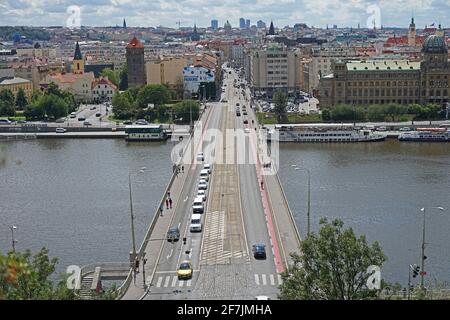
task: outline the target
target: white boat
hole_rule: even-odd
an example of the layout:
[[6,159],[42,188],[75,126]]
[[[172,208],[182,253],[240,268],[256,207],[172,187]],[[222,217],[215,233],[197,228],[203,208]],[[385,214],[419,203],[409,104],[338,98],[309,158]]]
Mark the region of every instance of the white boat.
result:
[[125,130],[126,136],[126,141],[159,141],[166,140],[169,138],[161,125],[136,125],[134,126],[126,126]]
[[398,138],[401,141],[424,142],[450,142],[450,129],[445,128],[419,128],[415,131],[401,133]]
[[277,139],[281,142],[298,142],[321,143],[361,142],[369,142],[382,141],[387,138],[387,134],[380,133],[369,129],[357,129],[351,124],[343,124],[339,125],[333,124],[302,124],[300,125],[275,125],[274,129],[268,132],[268,140]]

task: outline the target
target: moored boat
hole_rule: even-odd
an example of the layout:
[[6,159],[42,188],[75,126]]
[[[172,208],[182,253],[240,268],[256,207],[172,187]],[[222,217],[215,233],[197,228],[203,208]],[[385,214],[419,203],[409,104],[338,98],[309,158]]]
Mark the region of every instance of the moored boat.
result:
[[128,126],[125,128],[126,138],[124,138],[128,141],[163,141],[168,139],[168,136],[164,129],[162,125],[141,125],[137,126]]
[[401,133],[398,137],[399,141],[424,142],[450,142],[450,129],[444,128],[419,128],[415,131]]

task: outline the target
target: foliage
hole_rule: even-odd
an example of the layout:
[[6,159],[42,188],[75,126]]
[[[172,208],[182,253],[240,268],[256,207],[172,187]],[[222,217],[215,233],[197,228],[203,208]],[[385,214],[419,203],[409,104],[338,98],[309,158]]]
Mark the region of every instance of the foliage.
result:
[[119,73],[119,80],[120,78],[119,85],[119,90],[121,90],[123,91],[128,89],[128,77],[127,64],[124,64],[120,72]]
[[192,109],[192,121],[194,121],[198,120],[199,116],[200,106],[198,102],[199,101],[191,100],[184,100],[186,101],[179,102],[172,106],[173,114],[173,118],[176,123],[183,124],[189,124],[191,115],[190,114]]
[[287,300],[304,299],[327,300],[343,300],[366,299],[376,297],[376,292],[367,289],[366,284],[368,277],[367,268],[372,265],[381,266],[387,260],[377,241],[370,246],[367,242],[365,236],[356,237],[352,229],[343,229],[343,222],[337,219],[331,222],[321,218],[320,224],[321,228],[318,234],[313,233],[302,242],[300,249],[302,255],[295,253],[291,254],[294,264],[282,275],[283,283],[280,287],[280,293],[279,298]]
[[14,116],[15,114],[15,99],[14,95],[11,90],[7,89],[4,89],[0,91],[0,116]]
[[273,100],[274,106],[275,104],[274,113],[275,113],[277,118],[277,122],[280,123],[285,122],[286,112],[287,102],[287,98],[286,94],[280,91],[277,91],[274,95]]
[[21,88],[20,88],[17,94],[17,96],[15,102],[16,107],[17,107],[22,110],[23,110],[28,103],[28,100],[26,96],[25,91]]
[[138,107],[143,108],[147,108],[148,104],[153,104],[156,106],[158,106],[169,103],[171,97],[170,90],[164,85],[157,85],[153,84],[151,85],[147,85],[142,87],[139,91],[136,101]]
[[110,68],[106,68],[101,71],[101,76],[103,77],[107,77],[112,83],[118,87],[119,87],[120,77],[120,73],[117,71],[113,70]]
[[133,117],[134,113],[132,109],[132,104],[130,100],[130,95],[126,93],[123,93],[117,92],[113,95],[112,100],[113,110],[115,118],[120,119],[128,119],[132,117]]
[[198,93],[200,100],[204,100],[206,95],[206,100],[208,100],[212,99],[212,100],[216,99],[216,86],[215,82],[201,82],[199,86]]
[[24,114],[27,119],[35,120],[50,119],[56,119],[67,116],[69,109],[67,102],[62,98],[52,93],[39,96],[36,100],[32,101],[25,109]]
[[43,248],[32,257],[29,249],[23,253],[17,252],[11,252],[4,257],[0,252],[0,299],[15,300],[58,300],[63,299],[68,300],[75,299],[75,292],[66,288],[66,282],[64,278],[54,286],[52,282],[49,278],[55,271],[58,260],[57,258],[49,258],[47,249]]

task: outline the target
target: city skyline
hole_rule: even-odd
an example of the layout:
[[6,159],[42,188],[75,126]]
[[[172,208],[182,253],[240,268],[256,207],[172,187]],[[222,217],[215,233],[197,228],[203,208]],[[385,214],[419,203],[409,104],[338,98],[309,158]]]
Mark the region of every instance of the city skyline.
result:
[[387,27],[403,27],[414,16],[418,28],[440,23],[447,28],[445,12],[450,12],[450,3],[444,0],[416,0],[412,2],[403,0],[383,1],[359,0],[346,1],[338,0],[320,0],[313,2],[302,0],[258,0],[249,6],[248,1],[242,0],[235,0],[216,3],[211,3],[205,0],[186,0],[182,1],[168,0],[164,1],[160,0],[149,3],[144,1],[116,0],[98,0],[94,1],[80,0],[75,1],[62,0],[57,5],[48,0],[43,1],[25,0],[20,2],[9,0],[0,2],[0,19],[2,25],[21,26],[29,25],[36,26],[67,26],[67,21],[71,17],[69,8],[76,5],[81,9],[80,21],[82,26],[104,27],[117,25],[121,26],[125,17],[128,27],[149,27],[160,26],[176,28],[179,22],[182,27],[191,26],[196,23],[198,27],[209,27],[211,20],[218,20],[219,27],[223,27],[224,23],[229,20],[233,27],[239,27],[239,18],[243,17],[250,20],[253,26],[260,19],[268,24],[273,20],[276,27],[292,26],[296,23],[305,23],[311,26],[323,28],[335,25],[339,27],[357,27],[359,23],[363,29],[375,23]]

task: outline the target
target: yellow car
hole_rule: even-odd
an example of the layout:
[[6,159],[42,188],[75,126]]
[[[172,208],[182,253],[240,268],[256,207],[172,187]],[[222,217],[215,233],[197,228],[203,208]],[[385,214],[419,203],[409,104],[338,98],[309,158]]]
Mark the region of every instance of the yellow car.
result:
[[192,265],[190,261],[185,261],[181,262],[179,267],[177,270],[177,275],[179,280],[184,279],[191,279],[193,274],[193,270]]

